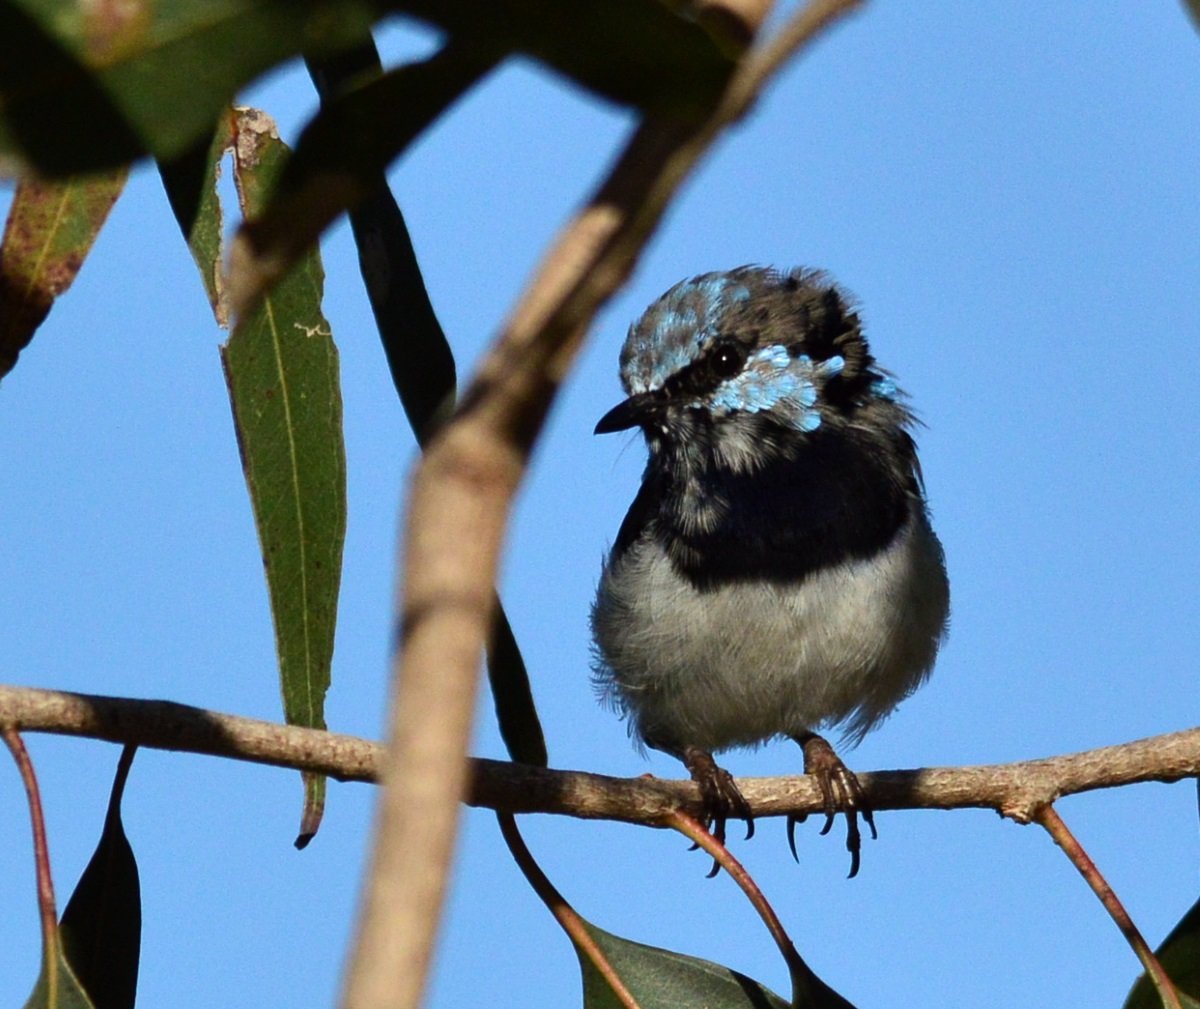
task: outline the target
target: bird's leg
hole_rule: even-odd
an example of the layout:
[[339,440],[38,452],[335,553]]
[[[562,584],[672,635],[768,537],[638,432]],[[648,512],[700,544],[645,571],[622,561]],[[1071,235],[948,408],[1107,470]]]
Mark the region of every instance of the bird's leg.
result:
[[747,822],[747,840],[753,836],[754,826],[751,810],[730,773],[718,765],[709,751],[693,746],[686,746],[674,752],[686,767],[691,777],[699,786],[705,810],[706,823],[715,838],[723,844],[725,839],[725,823],[728,816],[735,816]]
[[[860,866],[861,838],[858,822],[860,812],[874,839],[878,837],[872,811],[856,775],[843,763],[826,739],[812,732],[805,732],[791,737],[803,748],[805,773],[816,776],[823,799],[823,808],[826,818],[821,834],[829,833],[838,812],[846,814],[848,832],[846,846],[851,856],[849,878],[856,876]],[[798,860],[795,844],[795,826],[804,820],[806,816],[793,814],[788,816],[788,841],[794,858]]]

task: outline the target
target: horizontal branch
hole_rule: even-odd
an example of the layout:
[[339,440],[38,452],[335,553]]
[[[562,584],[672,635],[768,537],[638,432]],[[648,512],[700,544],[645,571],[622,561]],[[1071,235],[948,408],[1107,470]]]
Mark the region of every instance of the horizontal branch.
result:
[[[358,737],[224,714],[173,702],[120,698],[0,685],[0,728],[86,737],[165,750],[203,754],[326,774],[339,780],[376,782],[383,751],[379,744]],[[1065,795],[1149,781],[1170,782],[1200,775],[1200,727],[1078,753],[1009,764],[882,771],[858,775],[875,810],[985,808],[1028,823],[1039,809]],[[628,779],[575,771],[551,770],[476,757],[465,803],[515,813],[544,813],[657,825],[678,809],[700,815],[699,793],[694,783],[641,777]],[[738,784],[756,817],[819,812],[823,804],[817,786],[806,777],[738,778]]]

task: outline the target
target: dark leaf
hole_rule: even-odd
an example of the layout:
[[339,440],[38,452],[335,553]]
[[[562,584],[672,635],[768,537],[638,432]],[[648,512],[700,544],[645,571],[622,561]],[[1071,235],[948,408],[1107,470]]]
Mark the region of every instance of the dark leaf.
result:
[[704,113],[726,84],[735,63],[704,28],[660,0],[393,0],[391,6],[440,26],[458,36],[480,40],[499,49],[525,52],[605,97],[652,112],[690,118]]
[[123,189],[128,172],[124,167],[111,172],[54,182],[25,178],[19,183],[14,194],[0,251],[0,378],[9,372],[50,310],[55,299],[71,286],[110,210]]
[[336,51],[361,36],[379,13],[372,0],[140,0],[122,3],[78,3],[73,0],[0,0],[0,153],[20,158],[45,175],[63,175],[120,165],[147,153],[160,157],[175,157],[200,138],[240,88],[269,68],[302,51]]
[[548,755],[544,735],[536,707],[526,666],[503,606],[497,597],[492,633],[487,645],[487,668],[500,734],[510,756],[514,761],[543,767],[548,765]]
[[177,158],[159,162],[159,169],[170,204],[198,268],[217,324],[225,329],[228,325],[228,313],[223,288],[224,253],[223,244],[223,214],[217,188],[222,160],[233,145],[234,113],[227,108],[216,120],[204,137]]
[[126,747],[119,764],[100,841],[61,917],[60,932],[63,954],[96,1009],[132,1009],[135,1003],[140,953],[141,915],[139,874],[133,852],[124,831],[120,811],[121,799],[135,747]]

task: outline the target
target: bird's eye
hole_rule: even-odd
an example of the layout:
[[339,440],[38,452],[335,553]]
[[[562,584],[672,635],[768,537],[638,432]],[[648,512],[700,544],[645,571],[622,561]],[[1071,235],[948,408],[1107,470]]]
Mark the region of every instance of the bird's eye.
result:
[[746,356],[744,349],[737,343],[726,343],[717,348],[711,358],[711,370],[717,376],[723,379],[732,377],[740,372],[744,364]]

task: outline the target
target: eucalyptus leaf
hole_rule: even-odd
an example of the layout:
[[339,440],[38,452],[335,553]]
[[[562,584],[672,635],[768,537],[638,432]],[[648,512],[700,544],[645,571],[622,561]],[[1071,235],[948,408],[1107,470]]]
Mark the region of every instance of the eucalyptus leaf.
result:
[[[854,1009],[851,1004],[819,981],[811,987],[811,991],[793,1004],[745,975],[713,962],[632,941],[609,933],[589,923],[585,923],[588,934],[595,941],[614,971],[642,1009],[681,1009],[686,1006],[707,1009]],[[576,947],[583,975],[585,1009],[620,1009],[621,1005],[608,982],[584,951]]]
[[385,169],[402,151],[466,91],[491,70],[498,58],[492,49],[450,42],[430,58],[401,66],[323,100],[321,109],[306,127],[263,211],[244,223],[233,251],[230,278],[235,309],[247,308],[317,241],[322,232],[343,212],[359,208],[378,193]]
[[0,0],[0,152],[19,159],[43,174],[57,176],[121,165],[148,153],[160,158],[177,156],[197,140],[241,88],[268,69],[303,51],[334,51],[361,36],[380,11],[372,0],[158,0],[154,3],[80,3],[75,0]]
[[602,96],[647,111],[681,117],[703,115],[726,84],[735,64],[709,32],[683,12],[683,4],[669,5],[659,0],[393,0],[392,6],[444,28],[455,36],[485,41],[489,46],[528,54]]
[[59,928],[63,954],[96,1009],[134,1009],[140,960],[141,912],[139,873],[133,851],[124,831],[120,809],[124,789],[135,748],[127,747],[123,752],[114,781],[101,838],[64,911]]
[[[346,472],[338,355],[329,324],[322,313],[323,273],[317,249],[311,249],[252,312],[240,318],[222,353],[245,475],[255,515],[271,601],[285,713],[288,723],[325,729],[324,702],[330,679],[346,519]],[[271,122],[261,113],[242,109],[235,129],[234,176],[245,217],[259,214],[288,153]],[[303,846],[316,830],[324,802],[324,779],[305,775],[305,809],[298,846]]]
[[51,182],[30,177],[20,180],[13,197],[0,250],[0,378],[13,369],[20,354],[49,313],[55,300],[72,285],[111,209],[125,186],[128,170],[123,167],[108,172]]
[[[311,248],[253,310],[243,315],[221,352],[242,462],[258,532],[270,598],[285,717],[288,723],[324,729],[324,701],[330,680],[346,518],[346,470],[338,353],[322,310],[323,274],[318,250]],[[255,110],[241,109],[221,115],[209,137],[175,160],[159,164],[172,206],[201,274],[218,323],[225,324],[231,315],[222,283],[222,212],[215,185],[224,154],[232,150],[234,179],[244,216],[261,214],[288,155],[269,116]],[[304,808],[297,845],[302,847],[318,828],[324,804],[324,778],[304,774]]]

